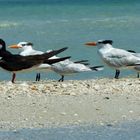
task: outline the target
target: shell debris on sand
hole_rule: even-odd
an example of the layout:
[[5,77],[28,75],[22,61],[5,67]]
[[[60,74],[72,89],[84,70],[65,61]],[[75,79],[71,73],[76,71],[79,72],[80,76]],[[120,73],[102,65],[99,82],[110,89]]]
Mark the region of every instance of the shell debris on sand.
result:
[[[139,79],[129,78],[124,78],[116,80],[117,79],[109,79],[105,78],[103,79],[84,80],[74,80],[64,81],[63,83],[55,81],[46,81],[36,82],[26,81],[28,82],[22,81],[17,81],[17,83],[15,84],[10,83],[12,82],[7,82],[5,81],[0,84],[1,93],[5,93],[9,92],[17,94],[15,93],[19,92],[18,93],[26,92],[30,94],[30,93],[34,93],[39,92],[41,95],[42,91],[43,91],[44,94],[46,90],[46,94],[68,94],[65,92],[73,93],[68,95],[71,95],[89,93],[89,94],[94,93],[100,93],[98,94],[105,93],[123,93],[140,92],[140,83]],[[76,94],[73,94],[74,93]]]
[[47,81],[34,82],[30,81],[18,81],[14,84],[6,81],[0,82],[0,123],[1,129],[12,129],[25,128],[46,127],[59,124],[59,125],[80,124],[78,123],[85,124],[83,123],[94,124],[113,124],[111,123],[127,120],[140,119],[139,104],[140,106],[140,80],[136,78],[122,78],[117,80],[113,79],[104,78],[102,79],[80,80],[70,80],[62,82],[52,81],[51,80]]

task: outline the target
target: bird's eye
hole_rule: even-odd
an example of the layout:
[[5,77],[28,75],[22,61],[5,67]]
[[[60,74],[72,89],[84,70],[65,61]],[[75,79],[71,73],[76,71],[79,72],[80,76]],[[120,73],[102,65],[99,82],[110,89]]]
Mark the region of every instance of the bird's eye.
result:
[[22,46],[25,46],[27,44],[22,44]]

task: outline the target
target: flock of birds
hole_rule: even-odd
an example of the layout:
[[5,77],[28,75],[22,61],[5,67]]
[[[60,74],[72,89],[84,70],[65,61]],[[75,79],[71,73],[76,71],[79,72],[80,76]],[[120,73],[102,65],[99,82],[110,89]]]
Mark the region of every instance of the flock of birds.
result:
[[[70,56],[65,57],[61,57],[55,56],[58,54],[66,50],[68,48],[66,47],[56,50],[49,50],[45,52],[40,51],[36,50],[33,49],[33,44],[29,42],[21,42],[15,45],[8,46],[10,47],[8,48],[13,48],[20,49],[20,53],[18,54],[13,54],[10,52],[6,50],[6,44],[4,40],[0,38],[0,58],[1,56],[0,63],[0,67],[5,70],[12,73],[12,83],[16,82],[15,81],[17,71],[18,72],[30,70],[36,70],[37,72],[36,77],[36,81],[40,81],[40,71],[42,70],[49,71],[53,71],[59,74],[62,77],[57,81],[64,81],[64,76],[76,73],[90,71],[98,71],[103,70],[103,66],[93,66],[91,67],[88,62],[88,60],[84,60],[74,61],[70,60]],[[119,49],[115,48],[112,46],[113,42],[112,40],[100,40],[96,42],[89,42],[84,45],[91,46],[97,46],[98,48],[98,52],[101,57],[101,58],[105,64],[112,68],[116,70],[115,77],[117,79],[119,78],[120,70],[123,69],[133,69],[137,71],[138,72],[138,76],[139,78],[140,66],[140,54],[135,52],[131,50],[127,50]]]
[[89,71],[95,71],[102,70],[102,66],[95,66],[93,67],[89,66],[87,60],[82,60],[74,62],[70,60],[70,56],[61,58],[56,56],[58,54],[68,49],[67,47],[56,50],[49,50],[45,52],[39,51],[33,49],[33,44],[29,42],[21,42],[15,45],[12,45],[8,47],[11,48],[20,48],[21,50],[22,51],[18,54],[13,54],[10,52],[6,50],[6,44],[4,40],[0,39],[0,58],[1,56],[0,63],[0,67],[7,71],[12,73],[12,83],[15,83],[16,73],[19,72],[30,70],[35,70],[38,72],[36,76],[36,81],[39,81],[40,79],[40,73],[38,73],[42,70],[49,71],[53,71],[61,75],[61,79],[60,77],[59,81],[63,81],[64,80],[64,76],[67,75],[80,72]]

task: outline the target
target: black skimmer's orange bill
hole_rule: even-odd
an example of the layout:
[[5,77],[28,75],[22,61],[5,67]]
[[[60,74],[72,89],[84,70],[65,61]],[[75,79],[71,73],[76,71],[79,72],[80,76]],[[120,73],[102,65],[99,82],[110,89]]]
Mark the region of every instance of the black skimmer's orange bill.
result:
[[13,73],[12,83],[13,82],[14,84],[15,77],[15,73],[21,71],[27,70],[29,69],[33,69],[37,67],[41,64],[45,62],[46,60],[47,62],[48,63],[54,63],[54,59],[53,62],[51,61],[53,60],[48,60],[49,58],[62,52],[67,49],[67,47],[57,50],[52,51],[48,53],[46,53],[39,55],[22,56],[17,54],[13,54],[6,50],[6,45],[5,40],[4,42],[1,38],[0,40],[0,57],[2,57],[2,59],[0,61],[0,67],[4,68],[3,69]]

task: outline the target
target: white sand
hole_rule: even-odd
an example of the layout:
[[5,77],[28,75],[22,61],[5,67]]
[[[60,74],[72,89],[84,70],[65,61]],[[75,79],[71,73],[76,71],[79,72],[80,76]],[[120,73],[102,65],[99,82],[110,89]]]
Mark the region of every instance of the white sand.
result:
[[66,81],[62,83],[57,82],[53,81],[42,81],[37,83],[33,82],[17,81],[15,85],[10,82],[0,82],[0,129],[5,130],[12,130],[22,128],[38,128],[56,126],[84,124],[94,124],[101,125],[114,124],[123,121],[140,120],[140,80],[135,78],[127,78],[118,80],[112,79],[102,79],[74,81]]

